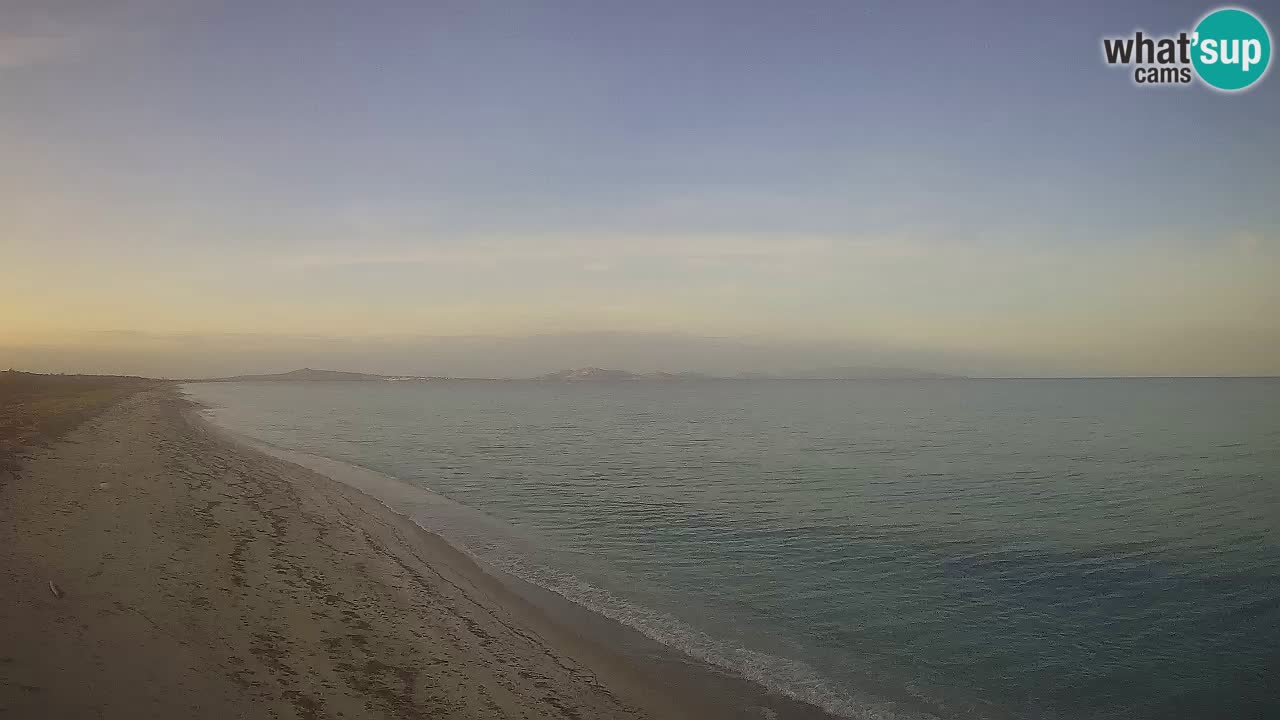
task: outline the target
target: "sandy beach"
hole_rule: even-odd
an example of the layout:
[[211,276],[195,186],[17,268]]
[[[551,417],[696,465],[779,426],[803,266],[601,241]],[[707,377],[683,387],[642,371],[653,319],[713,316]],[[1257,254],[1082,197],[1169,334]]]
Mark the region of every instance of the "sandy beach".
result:
[[[0,502],[8,519],[0,529],[0,564],[5,590],[0,606],[0,716],[17,718],[272,717],[594,718],[817,717],[817,712],[652,646],[601,618],[533,602],[444,542],[353,488],[235,442],[202,421],[170,385],[130,396],[30,457],[19,470],[0,475]],[[629,655],[609,645],[628,642]]]

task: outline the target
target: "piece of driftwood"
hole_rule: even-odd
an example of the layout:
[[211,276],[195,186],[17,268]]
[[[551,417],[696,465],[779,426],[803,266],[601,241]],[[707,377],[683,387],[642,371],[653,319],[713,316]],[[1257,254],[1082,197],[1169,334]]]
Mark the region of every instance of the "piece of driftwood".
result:
[[51,579],[48,583],[49,588],[54,597],[60,599],[64,596],[64,591],[56,584]]

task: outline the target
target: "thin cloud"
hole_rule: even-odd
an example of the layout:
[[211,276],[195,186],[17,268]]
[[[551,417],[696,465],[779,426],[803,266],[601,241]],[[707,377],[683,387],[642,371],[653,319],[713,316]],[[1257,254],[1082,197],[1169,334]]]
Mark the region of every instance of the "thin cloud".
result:
[[49,3],[45,0],[16,0],[10,4],[0,3],[0,14],[0,72],[20,70],[75,60],[100,49],[117,45],[123,40],[135,34],[152,20],[175,16],[189,5],[188,0],[73,0],[63,3]]
[[704,260],[761,260],[819,256],[830,252],[835,243],[823,238],[760,238],[724,236],[674,238],[581,239],[553,241],[540,238],[515,242],[475,241],[406,248],[341,250],[280,258],[276,262],[284,266],[301,267],[330,267],[413,264],[491,264],[521,262],[556,262],[571,261],[598,268],[620,261],[637,259]]
[[89,44],[88,35],[82,32],[32,33],[6,32],[0,30],[0,70],[13,70],[51,63],[74,57],[83,51]]

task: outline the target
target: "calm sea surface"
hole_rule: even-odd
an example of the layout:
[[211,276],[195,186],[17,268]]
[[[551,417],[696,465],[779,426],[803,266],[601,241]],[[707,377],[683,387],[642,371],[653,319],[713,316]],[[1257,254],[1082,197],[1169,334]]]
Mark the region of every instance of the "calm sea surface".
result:
[[1001,381],[697,383],[682,384],[388,383],[249,383],[188,385],[188,393],[211,406],[215,421],[268,443],[373,469],[422,489],[396,506],[482,559],[706,660],[851,717],[1032,718],[1280,718],[1280,380],[1023,380]]

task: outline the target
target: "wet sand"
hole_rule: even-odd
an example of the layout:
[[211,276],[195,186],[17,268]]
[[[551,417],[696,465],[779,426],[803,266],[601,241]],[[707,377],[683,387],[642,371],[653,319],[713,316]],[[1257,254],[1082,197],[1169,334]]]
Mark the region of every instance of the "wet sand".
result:
[[659,646],[617,624],[484,569],[440,539],[352,487],[234,441],[205,423],[171,385],[131,396],[31,457],[15,472],[0,472],[0,506],[7,519],[0,529],[0,717],[487,718],[643,718],[826,717],[810,706],[779,697]]

